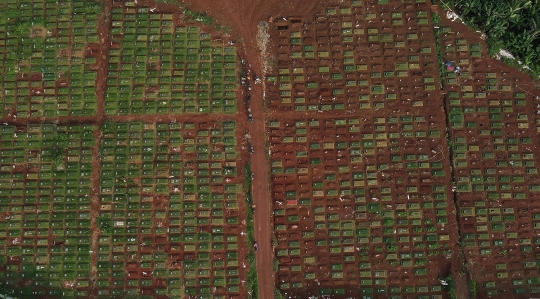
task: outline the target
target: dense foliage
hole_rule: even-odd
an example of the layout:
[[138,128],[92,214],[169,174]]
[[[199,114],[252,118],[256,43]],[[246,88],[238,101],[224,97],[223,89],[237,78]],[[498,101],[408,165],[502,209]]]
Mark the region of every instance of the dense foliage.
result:
[[477,27],[486,33],[490,56],[498,53],[501,48],[508,50],[520,61],[529,67],[534,75],[540,75],[540,0],[442,0],[459,13],[468,24]]

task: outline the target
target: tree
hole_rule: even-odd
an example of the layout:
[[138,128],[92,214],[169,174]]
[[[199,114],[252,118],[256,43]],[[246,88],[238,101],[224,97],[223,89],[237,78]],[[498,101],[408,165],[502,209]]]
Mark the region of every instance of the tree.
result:
[[462,17],[466,23],[483,31],[487,36],[488,51],[490,55],[495,55],[503,48],[509,50],[517,59],[530,68],[530,72],[537,77],[540,73],[540,29],[540,1],[532,0],[446,0],[452,3],[454,8]]

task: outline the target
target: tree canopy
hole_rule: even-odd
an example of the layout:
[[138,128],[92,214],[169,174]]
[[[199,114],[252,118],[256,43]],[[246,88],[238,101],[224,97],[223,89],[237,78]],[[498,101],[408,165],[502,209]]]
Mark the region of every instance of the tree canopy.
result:
[[502,48],[511,52],[517,59],[530,68],[532,73],[538,78],[540,74],[540,0],[446,0],[446,2],[458,12],[468,24],[476,27],[483,31],[487,36],[487,41],[490,55],[495,55]]

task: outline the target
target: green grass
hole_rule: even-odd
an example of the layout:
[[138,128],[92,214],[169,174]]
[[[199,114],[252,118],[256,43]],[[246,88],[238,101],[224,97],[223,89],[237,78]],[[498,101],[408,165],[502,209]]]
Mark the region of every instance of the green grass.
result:
[[[23,118],[94,115],[96,110],[95,73],[91,68],[95,61],[94,57],[81,58],[86,43],[97,42],[97,21],[101,11],[99,4],[90,1],[79,5],[66,5],[40,2],[33,5],[16,1],[10,1],[4,5],[6,12],[0,12],[0,38],[6,41],[4,46],[0,47],[0,56],[6,54],[6,58],[2,61],[0,73],[4,79],[0,81],[0,87],[6,92],[1,100],[3,115],[11,114],[14,109],[16,117]],[[42,76],[39,80],[17,79],[24,75],[29,75],[41,72]],[[64,86],[55,88],[55,80],[65,80]],[[55,36],[46,36],[46,32],[58,29]],[[29,93],[30,87],[39,88],[33,93]],[[69,28],[73,28],[73,34],[69,33]],[[71,44],[71,51],[65,51]],[[29,32],[36,32],[30,37]]]
[[457,299],[456,286],[456,284],[452,275],[449,276],[444,278],[441,278],[441,280],[444,280],[447,284],[448,285],[444,286],[444,289],[447,293],[450,299]]
[[435,45],[437,57],[437,63],[439,71],[439,78],[440,88],[444,90],[444,70],[445,72],[442,56],[442,51],[440,41],[440,29],[438,28],[440,21],[440,17],[437,13],[433,13],[432,16],[432,21],[433,25],[437,27],[437,28],[432,29],[434,30],[435,41]]
[[[20,296],[33,289],[34,285],[23,288],[17,288],[17,281],[27,277],[39,277],[53,287],[63,279],[71,279],[77,275],[81,280],[88,277],[89,271],[86,267],[76,267],[79,261],[86,263],[90,262],[90,251],[91,232],[90,200],[88,196],[91,187],[92,159],[91,148],[94,144],[93,134],[94,126],[88,125],[77,125],[61,126],[46,124],[48,125],[30,125],[17,129],[7,126],[2,127],[0,138],[0,151],[4,154],[0,164],[0,209],[11,211],[8,228],[6,219],[0,220],[0,234],[3,239],[16,238],[21,242],[17,245],[2,243],[0,249],[3,253],[0,263],[5,264],[6,256],[22,259],[20,264],[8,266],[3,274],[5,278],[2,285],[12,296]],[[65,268],[64,272],[57,275],[45,275],[49,271],[54,273],[56,268]],[[35,265],[37,263],[47,265],[37,271]],[[35,152],[41,153],[40,160],[35,159]],[[61,247],[52,245],[60,242],[65,244]],[[34,205],[33,209],[23,208],[30,204]],[[27,245],[36,246],[30,251]],[[48,236],[52,236],[51,243]]]
[[247,163],[244,167],[244,191],[246,195],[247,199],[247,209],[246,213],[247,217],[246,222],[246,229],[248,237],[248,241],[249,251],[247,258],[249,265],[249,270],[247,274],[247,285],[248,293],[251,293],[251,298],[258,298],[258,290],[257,271],[256,266],[255,253],[252,245],[255,241],[254,237],[254,233],[253,214],[250,204],[252,203],[252,196],[251,192],[252,188],[251,173],[251,163]]
[[[102,11],[101,1],[29,1],[10,0],[0,4],[0,56],[6,57],[0,66],[1,114],[27,118],[48,117],[45,123],[14,126],[4,125],[0,129],[0,213],[10,215],[9,219],[0,218],[0,292],[15,297],[88,297],[92,255],[98,255],[96,284],[99,296],[132,297],[139,295],[139,288],[153,286],[152,279],[164,279],[168,285],[154,289],[153,295],[173,295],[179,297],[194,290],[205,296],[214,284],[238,294],[240,287],[238,237],[226,231],[225,226],[241,226],[237,215],[228,216],[227,212],[236,209],[242,189],[235,164],[238,160],[234,121],[212,124],[212,128],[200,128],[196,123],[172,124],[132,122],[128,123],[105,122],[100,129],[96,125],[78,124],[56,125],[58,116],[93,116],[97,110],[96,89],[98,53],[84,52],[90,43],[100,43],[97,31]],[[196,26],[175,28],[171,14],[150,14],[147,7],[111,9],[104,18],[113,22],[111,39],[121,47],[110,50],[105,107],[106,114],[183,113],[189,108],[194,113],[221,113],[232,114],[236,112],[236,49],[218,43]],[[164,244],[171,244],[171,250],[193,255],[173,269],[167,268],[168,254],[164,254]],[[133,261],[153,274],[151,279],[127,279],[126,265]],[[212,251],[225,253],[226,260],[213,260]],[[72,288],[63,288],[62,282],[72,280],[78,283]],[[95,222],[99,230],[95,241],[90,228]],[[196,271],[195,278],[183,276],[182,270]],[[94,171],[102,171],[94,183],[91,178]],[[197,230],[203,226],[212,228],[211,233]],[[7,265],[8,257],[21,261]],[[92,150],[99,146],[99,155],[95,158]],[[18,288],[24,278],[28,287]],[[30,37],[29,32],[40,29],[32,34],[46,37]],[[124,13],[127,17],[129,25],[124,26]],[[113,284],[121,287],[110,291]],[[94,141],[94,133],[102,138]],[[32,95],[31,88],[40,92]]]
[[477,294],[478,290],[477,289],[477,284],[475,280],[469,279],[467,283],[469,292],[469,299],[475,299],[477,298]]

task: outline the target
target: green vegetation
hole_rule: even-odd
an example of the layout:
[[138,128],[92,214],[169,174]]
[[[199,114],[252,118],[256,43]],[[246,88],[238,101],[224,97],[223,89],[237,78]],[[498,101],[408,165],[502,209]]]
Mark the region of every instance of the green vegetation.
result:
[[16,9],[6,9],[8,10],[4,10],[0,11],[0,25],[4,25],[10,21],[19,18],[20,14],[20,10]]
[[252,198],[251,190],[252,186],[251,173],[251,165],[252,164],[248,163],[244,166],[243,170],[244,172],[244,189],[246,194],[246,198],[247,202],[251,202]]
[[53,157],[52,162],[55,170],[56,169],[63,169],[64,165],[64,159],[67,149],[67,143],[69,136],[64,132],[56,134],[55,139],[55,145],[52,150]]
[[[205,25],[212,26],[218,31],[225,33],[230,33],[231,29],[216,22],[215,21],[212,17],[203,12],[194,11],[188,8],[185,4],[181,3],[178,5],[181,6],[184,10],[184,15],[187,20],[189,20],[199,22]],[[166,0],[159,0],[162,1],[168,1]]]
[[0,49],[0,57],[4,57],[0,70],[0,89],[4,90],[0,101],[1,113],[5,116],[9,114],[23,117],[92,116],[96,111],[96,83],[97,73],[94,66],[97,60],[95,56],[84,56],[88,43],[99,43],[97,31],[101,6],[95,2],[89,1],[72,2],[40,1],[33,3],[21,1],[5,1],[0,6],[0,40],[4,40]]
[[[224,227],[240,230],[237,214],[237,199],[242,191],[240,182],[235,183],[237,158],[234,121],[224,121],[202,128],[196,123],[159,124],[135,122],[125,123],[107,122],[102,126],[105,132],[99,144],[102,150],[99,198],[100,210],[95,222],[99,230],[96,250],[92,246],[92,225],[94,216],[91,207],[92,170],[94,159],[91,151],[96,144],[92,133],[98,128],[93,125],[73,125],[31,124],[26,127],[4,126],[0,128],[0,212],[9,211],[9,217],[0,219],[0,264],[4,264],[7,259],[20,259],[21,263],[8,265],[1,272],[5,289],[14,297],[26,297],[34,292],[44,296],[63,297],[61,285],[64,281],[77,280],[77,286],[90,285],[91,251],[97,255],[97,288],[107,291],[111,278],[128,286],[120,295],[136,294],[144,280],[124,280],[127,263],[137,260],[145,271],[153,271],[157,277],[185,282],[185,290],[178,284],[172,284],[155,289],[160,293],[167,292],[179,295],[190,294],[207,294],[212,286],[225,287],[228,293],[238,293],[241,281],[239,277],[238,234],[228,232]],[[168,268],[166,264],[170,259],[163,250],[165,243],[171,244],[173,251],[182,250],[197,259],[184,261],[179,265],[183,271]],[[28,277],[38,278],[24,288],[18,288],[19,282]],[[86,291],[73,288],[70,293],[87,297]],[[211,232],[197,231],[200,225],[213,227]],[[225,257],[221,260],[213,259],[211,254],[218,252]],[[190,162],[191,155],[196,155],[200,162]],[[115,255],[123,260],[110,260]],[[154,206],[158,197],[161,204]],[[140,248],[145,248],[145,253],[140,253]]]
[[[465,22],[474,28],[478,28],[487,34],[487,39],[488,49],[490,56],[496,55],[500,49],[505,49],[511,52],[517,59],[530,68],[529,72],[537,79],[540,74],[540,5],[538,1],[524,0],[443,0],[447,5],[458,12],[463,18]],[[508,62],[516,65],[518,63],[506,60]]]
[[14,43],[15,49],[14,51],[7,52],[7,58],[10,59],[19,60],[31,58],[30,57],[33,51],[40,51],[44,49],[44,45],[43,38],[39,37],[33,39],[30,34],[30,29],[35,26],[45,26],[45,21],[41,18],[33,18],[29,20],[23,21],[18,18],[10,18],[10,26],[7,27],[8,29],[7,33],[11,39],[19,42]]
[[[160,289],[180,295],[193,295],[208,294],[213,287],[225,287],[228,293],[238,293],[240,284],[239,271],[239,236],[227,229],[240,229],[237,207],[238,199],[242,192],[241,181],[235,183],[237,174],[236,165],[237,161],[234,121],[209,123],[207,127],[193,122],[178,123],[106,122],[102,127],[104,132],[101,143],[100,203],[102,207],[96,222],[101,231],[98,244],[98,283],[109,283],[108,277],[116,277],[125,271],[123,262],[118,268],[110,268],[110,256],[116,254],[114,249],[125,246],[127,252],[127,261],[140,260],[143,268],[156,272],[162,277],[181,281],[186,286],[183,290],[180,284],[168,284],[166,289]],[[177,264],[183,271],[174,271],[164,264],[168,261],[174,262],[163,252],[165,244],[169,244],[176,251],[181,250],[193,258]],[[218,253],[224,257],[220,260],[212,257]],[[139,248],[143,248],[152,254],[140,253]],[[127,291],[133,292],[138,286],[130,286]],[[211,230],[200,229],[211,226]]]
[[[177,21],[179,12],[151,14],[148,7],[135,7],[131,3],[105,12],[101,1],[9,0],[0,2],[0,91],[0,114],[6,120],[17,117],[21,124],[5,123],[0,129],[0,275],[0,293],[15,298],[45,297],[64,298],[89,298],[89,287],[97,291],[98,297],[139,298],[142,289],[152,288],[152,296],[177,298],[185,296],[210,297],[213,289],[219,288],[228,294],[239,294],[244,276],[239,268],[245,257],[237,252],[244,241],[240,234],[244,227],[239,220],[238,201],[242,192],[241,178],[237,176],[238,150],[235,137],[236,127],[234,120],[197,122],[106,122],[99,128],[102,116],[97,117],[96,82],[106,82],[105,114],[178,113],[236,113],[236,47],[227,47],[197,26],[182,27]],[[105,40],[98,38],[102,13],[106,14],[105,24],[111,24],[111,55],[102,52]],[[251,252],[251,267],[248,281],[253,284],[255,299],[257,283],[254,256]],[[102,62],[109,67],[104,78],[98,78],[97,72]],[[128,274],[134,267],[143,272],[142,276],[134,278]],[[82,120],[71,116],[88,116]]]
[[477,284],[475,280],[469,279],[467,283],[468,285],[469,295],[469,299],[476,299],[477,297]]
[[112,227],[112,220],[104,217],[98,217],[97,219],[97,223],[99,228],[101,231],[102,235],[106,236],[110,236],[112,233],[113,232]]
[[387,252],[396,252],[398,248],[396,244],[392,243],[390,243],[386,245],[386,248]]
[[184,13],[185,13],[186,16],[192,20],[199,22],[206,25],[210,25],[214,22],[213,21],[212,17],[211,17],[206,14],[202,12],[199,12],[193,11],[189,9],[185,9]]
[[230,33],[231,29],[230,28],[217,23],[215,21],[212,17],[203,12],[194,11],[190,9],[186,4],[178,0],[156,0],[157,3],[166,4],[175,4],[183,9],[183,17],[188,21],[192,21],[199,22],[205,25],[213,26],[216,30],[225,33]]
[[246,195],[247,201],[247,211],[246,227],[248,238],[249,254],[248,252],[247,260],[249,264],[249,270],[247,274],[247,287],[248,291],[251,295],[251,298],[258,298],[258,292],[257,271],[256,266],[255,253],[252,244],[255,242],[254,235],[253,212],[250,205],[252,202],[252,196],[251,192],[252,188],[251,173],[251,164],[247,163],[243,168],[244,174],[244,191]]
[[100,14],[101,12],[101,3],[97,2],[85,2],[84,8],[84,12],[87,14]]
[[434,27],[435,25],[434,31],[435,41],[435,45],[437,57],[437,63],[439,71],[439,78],[440,88],[444,90],[444,65],[442,57],[442,53],[440,39],[440,34],[441,34],[439,25],[440,21],[440,17],[437,13],[433,13],[432,16],[432,20]]
[[282,293],[281,292],[278,288],[275,288],[274,295],[274,299],[282,299],[284,298]]
[[[376,148],[382,145],[376,136],[366,134],[362,141],[351,137],[360,122],[357,118],[342,117],[325,123],[317,119],[298,119],[292,120],[270,119],[267,126],[273,129],[268,139],[281,140],[288,146],[295,142],[303,145],[293,148],[293,157],[307,157],[306,161],[315,167],[327,167],[332,164],[310,156],[306,149],[346,149],[350,151],[350,164],[338,164],[335,172],[326,174],[310,182],[313,197],[299,196],[299,192],[292,190],[285,191],[281,194],[289,206],[273,210],[275,217],[285,218],[289,224],[277,224],[273,227],[278,235],[287,230],[287,226],[302,223],[298,214],[292,208],[308,209],[313,218],[314,229],[302,231],[302,241],[296,239],[280,241],[276,249],[276,255],[279,259],[292,258],[303,259],[304,265],[281,264],[277,274],[304,272],[297,280],[282,282],[278,286],[281,291],[289,293],[318,278],[317,274],[306,269],[305,264],[316,263],[318,256],[303,255],[302,242],[311,242],[318,248],[327,248],[328,252],[342,254],[344,262],[354,261],[360,263],[360,285],[383,285],[387,283],[384,272],[371,272],[372,268],[382,263],[403,269],[408,268],[415,276],[430,278],[426,268],[447,244],[452,236],[445,234],[437,234],[437,228],[448,222],[445,185],[434,184],[432,201],[412,202],[418,191],[416,186],[407,186],[411,201],[400,204],[393,204],[391,189],[383,186],[378,193],[370,193],[365,186],[375,184],[378,174],[399,165],[412,176],[422,169],[429,169],[433,172],[442,171],[443,163],[430,161],[430,155],[420,152],[403,153],[402,149],[391,152],[389,162],[366,167],[361,171],[353,171],[351,167],[366,155],[374,154]],[[377,130],[384,131],[385,127],[392,126],[403,128],[402,134],[388,134],[384,147],[397,147],[397,139],[403,136],[427,136],[428,132],[414,131],[414,126],[424,124],[427,120],[422,116],[401,115],[373,118],[373,123],[377,124]],[[370,222],[355,222],[343,218],[324,204],[313,204],[319,196],[339,196],[339,194],[353,194],[362,199],[355,203],[354,209],[358,218],[370,219]],[[309,136],[312,130],[329,130],[328,125],[349,130],[350,134],[343,137],[345,141],[323,142]],[[306,173],[302,166],[292,167],[285,166],[282,159],[271,154],[270,161],[273,177],[280,177]],[[343,264],[336,260],[329,270],[332,278],[337,279],[347,277]],[[276,79],[294,75],[294,70],[285,69]],[[428,286],[435,292],[442,292],[441,286]],[[271,144],[272,151],[282,149],[279,145]],[[313,236],[328,234],[328,239]]]
[[447,285],[443,287],[448,294],[450,299],[457,299],[456,286],[455,280],[454,279],[452,275],[449,276],[444,278],[442,278],[439,280],[445,281]]
[[[92,165],[92,148],[95,143],[93,135],[85,133],[96,129],[91,125],[72,125],[30,124],[25,127],[3,126],[0,130],[0,151],[2,155],[0,162],[0,208],[2,212],[10,211],[9,217],[0,219],[1,253],[0,264],[4,264],[6,259],[19,259],[22,263],[7,265],[1,272],[3,293],[16,297],[26,297],[34,294],[62,297],[61,281],[78,279],[81,284],[88,284],[91,260],[91,220],[90,201]],[[36,282],[32,282],[21,288],[18,283],[28,277],[36,278]],[[49,286],[45,290],[42,285]],[[36,153],[40,154],[38,160]]]

